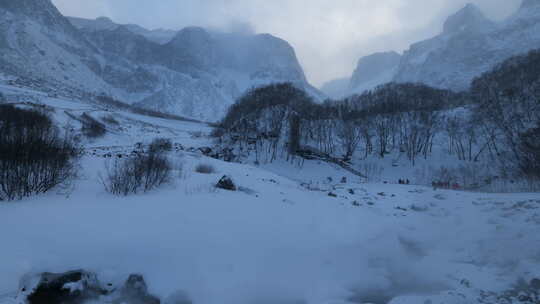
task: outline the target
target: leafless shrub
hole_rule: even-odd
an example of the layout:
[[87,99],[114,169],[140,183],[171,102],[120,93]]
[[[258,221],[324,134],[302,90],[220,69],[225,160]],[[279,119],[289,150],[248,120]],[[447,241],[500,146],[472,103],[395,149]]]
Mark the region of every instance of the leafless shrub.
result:
[[106,175],[101,177],[101,181],[107,192],[115,195],[124,196],[153,190],[171,181],[173,166],[167,157],[161,153],[150,152],[147,154],[141,154],[132,158],[124,159],[116,159],[112,166],[107,165],[106,171]]
[[195,170],[197,173],[206,174],[212,174],[216,172],[215,168],[212,165],[208,164],[200,164],[196,166]]
[[171,151],[173,147],[172,142],[170,139],[162,138],[155,138],[151,143],[149,147],[149,151],[152,152],[162,152]]
[[45,114],[32,110],[24,110],[9,106],[0,106],[0,201],[5,200],[9,201],[47,192],[60,185],[68,183],[76,176],[75,171],[76,164],[80,154],[80,150],[69,136],[62,137],[50,118]]

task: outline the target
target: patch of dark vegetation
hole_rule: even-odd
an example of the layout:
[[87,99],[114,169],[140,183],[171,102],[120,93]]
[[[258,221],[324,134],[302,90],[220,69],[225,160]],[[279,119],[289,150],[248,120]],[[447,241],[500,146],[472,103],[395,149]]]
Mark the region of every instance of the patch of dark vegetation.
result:
[[212,165],[208,164],[200,164],[196,166],[195,170],[197,173],[206,174],[212,174],[216,172],[215,168]]
[[155,111],[134,106],[128,104],[115,99],[109,96],[105,95],[100,95],[95,98],[99,104],[109,107],[117,109],[131,112],[137,114],[165,119],[182,121],[202,123],[201,121],[196,120],[183,117],[176,115]]
[[158,152],[149,151],[148,153],[142,153],[129,158],[116,158],[111,166],[107,164],[106,175],[100,178],[107,192],[116,195],[123,196],[127,196],[131,194],[144,193],[155,189],[171,181],[173,168],[172,164],[165,154]]
[[85,136],[89,138],[99,138],[104,136],[107,132],[107,130],[105,125],[86,113],[84,113],[81,117],[80,122],[81,120],[82,126],[82,131]]
[[48,115],[37,111],[20,109],[13,106],[0,105],[0,200],[10,201],[48,192],[58,186],[69,184],[76,175],[75,169],[79,158],[81,154],[81,150],[70,136],[62,136]]
[[164,138],[156,138],[150,143],[149,147],[149,151],[155,153],[172,151],[173,147],[172,141],[170,139]]
[[505,61],[491,71],[486,73],[474,80],[471,86],[471,93],[477,106],[475,112],[477,120],[492,132],[494,144],[506,146],[506,151],[498,151],[497,157],[502,160],[506,174],[512,171],[513,167],[517,167],[521,174],[527,176],[531,179],[540,180],[540,166],[538,162],[540,158],[540,146],[538,142],[540,134],[540,50],[533,50],[525,55],[513,57]]

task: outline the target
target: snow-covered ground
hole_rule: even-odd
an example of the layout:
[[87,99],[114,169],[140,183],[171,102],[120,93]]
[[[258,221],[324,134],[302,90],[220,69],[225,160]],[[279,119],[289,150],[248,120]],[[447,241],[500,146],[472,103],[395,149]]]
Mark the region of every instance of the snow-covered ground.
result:
[[[172,184],[148,194],[119,198],[105,192],[98,178],[109,159],[103,156],[131,152],[137,142],[148,143],[152,138],[166,137],[187,148],[208,146],[210,127],[201,124],[161,119],[111,111],[80,102],[46,98],[41,102],[55,108],[53,116],[59,122],[78,128],[70,115],[88,114],[95,118],[111,115],[120,123],[107,126],[109,132],[104,138],[84,143],[88,151],[81,161],[80,176],[70,188],[16,202],[0,204],[0,303],[13,303],[19,280],[24,274],[44,271],[59,272],[81,268],[97,273],[101,279],[117,283],[132,273],[143,274],[152,293],[164,299],[181,290],[197,304],[288,303],[326,304],[363,303],[419,304],[480,303],[489,293],[509,290],[520,278],[529,281],[540,276],[540,193],[490,194],[431,189],[425,186],[366,183],[336,166],[316,161],[307,161],[301,166],[284,162],[255,166],[223,162],[205,157],[196,152],[172,151],[170,157],[176,165],[175,179]],[[224,175],[230,175],[241,189],[237,193],[215,189],[214,184]],[[217,171],[212,174],[199,174],[193,169],[199,164],[211,164]]]

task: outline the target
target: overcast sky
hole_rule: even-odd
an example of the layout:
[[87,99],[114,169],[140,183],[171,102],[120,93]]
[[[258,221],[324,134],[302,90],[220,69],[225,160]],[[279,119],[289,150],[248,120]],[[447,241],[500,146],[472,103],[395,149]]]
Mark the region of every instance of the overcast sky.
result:
[[408,48],[411,43],[428,38],[440,32],[445,18],[470,2],[476,3],[490,19],[504,19],[519,7],[522,0],[266,0],[52,0],[64,15],[92,18],[106,16],[119,23],[135,23],[148,28],[162,28],[177,29],[192,25],[230,30],[252,30],[258,33],[270,33],[286,40],[292,44],[309,79],[316,86],[334,78],[350,76],[359,58],[374,52],[394,50],[400,52]]

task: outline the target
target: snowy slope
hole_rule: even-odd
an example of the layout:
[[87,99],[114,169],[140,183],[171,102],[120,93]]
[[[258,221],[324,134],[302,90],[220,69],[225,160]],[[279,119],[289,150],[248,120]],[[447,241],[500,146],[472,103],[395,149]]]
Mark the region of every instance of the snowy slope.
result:
[[[498,296],[510,291],[520,278],[527,282],[540,277],[540,219],[540,193],[492,194],[430,189],[424,186],[383,183],[368,183],[336,166],[318,161],[306,161],[301,165],[284,161],[258,166],[224,162],[206,157],[197,152],[197,148],[212,145],[208,135],[211,129],[203,124],[155,118],[125,112],[108,110],[83,101],[48,97],[38,92],[2,85],[0,90],[10,97],[18,94],[35,95],[35,103],[54,108],[52,115],[60,126],[80,127],[70,118],[85,113],[99,120],[111,115],[119,124],[107,124],[108,134],[103,138],[83,142],[86,153],[81,162],[80,175],[72,187],[10,204],[0,204],[0,235],[1,243],[0,304],[16,304],[18,281],[25,274],[46,271],[59,272],[81,268],[95,272],[106,282],[120,281],[133,272],[143,274],[151,292],[164,300],[182,290],[195,304],[292,303],[320,304],[341,303],[444,304],[508,303]],[[157,137],[171,138],[176,147],[169,155],[176,165],[175,179],[171,185],[144,195],[118,198],[105,193],[99,179],[111,157],[130,155],[137,142],[147,143]],[[217,191],[212,185],[224,174],[231,175],[240,188],[238,192]],[[197,164],[211,164],[217,173],[205,175],[193,172]],[[402,168],[390,167],[390,177]]]
[[398,82],[421,82],[431,86],[456,90],[466,90],[474,78],[491,69],[497,64],[512,56],[524,53],[532,49],[540,48],[540,3],[536,1],[524,1],[520,10],[507,20],[500,23],[495,23],[487,19],[478,8],[470,4],[447,20],[444,26],[443,33],[431,39],[414,44],[404,54],[396,76],[394,80]]
[[[82,39],[76,35],[76,31],[60,14],[54,7],[38,8],[43,11],[36,17],[33,9],[25,7],[30,4],[23,1],[19,3],[22,7],[6,5],[5,1],[0,4],[0,47],[2,51],[0,55],[1,69],[6,74],[20,77],[38,79],[44,82],[49,86],[61,85],[79,90],[93,92],[107,87],[106,83],[90,70],[90,65],[99,65],[99,59],[86,40]],[[39,1],[30,5],[45,5],[47,1]]]

